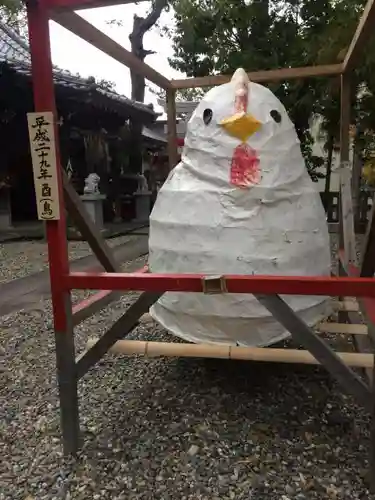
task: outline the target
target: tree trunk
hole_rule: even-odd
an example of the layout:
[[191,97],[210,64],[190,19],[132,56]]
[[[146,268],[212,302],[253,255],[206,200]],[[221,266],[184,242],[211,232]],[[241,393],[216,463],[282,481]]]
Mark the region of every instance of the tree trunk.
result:
[[[151,11],[145,18],[134,15],[133,26],[133,30],[129,37],[131,44],[131,51],[139,60],[144,61],[147,55],[156,53],[151,50],[145,50],[143,46],[143,40],[145,33],[149,31],[158,21],[164,8],[168,5],[168,0],[154,0]],[[143,124],[134,116],[130,121],[130,134],[131,148],[129,152],[129,161],[130,170],[134,173],[140,173],[142,169],[142,132]],[[132,86],[131,99],[143,103],[145,96],[145,79],[133,71],[131,71],[131,80]]]

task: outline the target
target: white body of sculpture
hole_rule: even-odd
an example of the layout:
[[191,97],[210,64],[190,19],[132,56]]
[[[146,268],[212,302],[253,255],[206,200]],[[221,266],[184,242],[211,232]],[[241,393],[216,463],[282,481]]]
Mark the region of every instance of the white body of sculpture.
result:
[[[320,198],[306,169],[295,130],[283,106],[269,89],[247,81],[243,70],[237,70],[231,82],[210,90],[196,109],[188,125],[182,160],[172,171],[159,193],[150,218],[149,265],[151,273],[178,273],[282,275],[322,276],[330,275],[330,246],[325,214]],[[166,292],[150,310],[151,316],[171,333],[188,341],[253,346],[266,346],[286,338],[290,335],[251,294],[206,295],[194,293],[180,293]],[[330,313],[329,298],[320,296],[283,296],[289,305],[311,326]],[[254,165],[244,175],[241,149],[248,155],[245,163]]]

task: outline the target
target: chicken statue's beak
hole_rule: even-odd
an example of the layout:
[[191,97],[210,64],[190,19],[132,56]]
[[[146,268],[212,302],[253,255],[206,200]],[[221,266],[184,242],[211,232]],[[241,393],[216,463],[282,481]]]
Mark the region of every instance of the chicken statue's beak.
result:
[[238,112],[231,116],[222,120],[220,124],[226,131],[226,132],[240,140],[242,143],[246,142],[249,137],[259,130],[261,124],[255,117],[248,113],[242,111]]

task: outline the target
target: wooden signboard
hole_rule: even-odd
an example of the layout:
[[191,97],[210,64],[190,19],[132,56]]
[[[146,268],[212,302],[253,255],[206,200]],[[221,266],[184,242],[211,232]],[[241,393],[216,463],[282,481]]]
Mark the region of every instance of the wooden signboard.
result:
[[57,166],[55,146],[54,119],[52,112],[43,112],[39,113],[29,113],[27,114],[33,170],[38,217],[39,220],[47,221],[60,219],[60,209],[57,176]]

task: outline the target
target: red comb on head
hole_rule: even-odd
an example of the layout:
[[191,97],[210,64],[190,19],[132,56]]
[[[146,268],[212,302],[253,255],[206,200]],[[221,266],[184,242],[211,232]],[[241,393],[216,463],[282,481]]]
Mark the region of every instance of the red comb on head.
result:
[[235,86],[235,113],[245,112],[246,114],[248,102],[248,93],[249,87],[248,89],[249,80],[247,75],[243,69],[239,68],[234,74],[232,78],[232,82],[234,82]]

